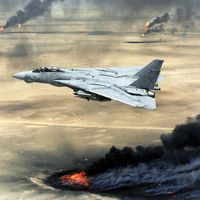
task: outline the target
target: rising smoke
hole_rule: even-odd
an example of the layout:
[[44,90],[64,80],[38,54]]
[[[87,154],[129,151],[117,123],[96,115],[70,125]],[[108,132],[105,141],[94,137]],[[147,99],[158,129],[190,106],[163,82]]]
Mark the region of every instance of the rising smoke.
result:
[[125,167],[129,165],[136,165],[141,162],[148,162],[155,159],[160,158],[164,153],[163,147],[161,146],[155,146],[157,147],[149,146],[150,147],[137,146],[135,150],[129,147],[126,147],[121,150],[113,146],[110,150],[105,156],[105,158],[101,158],[100,160],[96,161],[87,169],[86,168],[87,173],[92,174],[98,174],[113,168],[120,167]]
[[170,15],[167,13],[165,13],[165,14],[159,17],[152,18],[149,22],[147,22],[146,26],[149,28],[153,27],[154,25],[168,22],[170,19]]
[[176,126],[176,127],[172,133],[173,134],[166,135],[162,135],[161,138],[164,148],[168,150],[169,151],[182,150],[187,147],[190,148],[195,148],[200,147],[200,125],[199,116],[197,116],[195,120],[190,121],[186,124]]
[[[170,13],[166,13],[160,16],[152,18],[152,19],[148,21],[145,25],[145,31],[143,34],[143,36],[147,35],[147,34],[155,32],[159,32],[164,31],[164,26],[168,21],[172,22],[176,24],[176,26],[183,26],[187,29],[190,29],[195,26],[195,20],[197,19],[197,15],[196,12],[193,7],[189,4],[182,5],[184,6],[176,8],[175,11],[174,11]],[[160,25],[161,24],[163,25]]]
[[[101,17],[108,19],[119,19],[123,20],[123,23],[131,20],[132,22],[139,18],[143,17],[147,15],[147,13],[154,13],[155,9],[161,12],[177,8],[176,12],[170,12],[160,16],[152,18],[153,19],[148,22],[152,22],[151,26],[148,29],[147,33],[152,32],[158,32],[159,27],[150,29],[152,27],[161,23],[165,23],[173,18],[173,20],[182,23],[193,17],[197,11],[200,5],[200,2],[197,0],[190,1],[184,0],[165,0],[161,1],[155,0],[143,0],[139,1],[135,0],[101,0],[103,1],[95,0],[94,1],[88,0],[30,0],[24,8],[17,11],[16,15],[10,18],[7,22],[4,28],[12,27],[18,24],[22,24],[26,22],[31,19],[44,15],[48,10],[53,17],[63,17],[65,16],[70,17],[74,16],[78,12],[80,8],[94,8],[98,10],[102,15],[98,17]],[[1,0],[4,7],[12,4],[5,1]],[[20,2],[24,2],[26,0],[20,0]],[[175,16],[171,18],[172,14]],[[57,2],[59,4],[53,4]]]
[[[85,175],[86,174],[89,181],[89,186],[77,187],[76,183],[74,189],[96,192],[111,192],[118,193],[123,191],[123,194],[131,194],[155,196],[175,195],[172,199],[191,199],[195,194],[199,199],[200,195],[198,191],[200,184],[200,123],[199,116],[193,118],[189,118],[185,124],[177,125],[171,134],[161,136],[162,145],[158,146],[151,146],[147,147],[139,146],[134,149],[126,147],[121,150],[113,146],[110,150],[104,157],[95,162],[84,170]],[[65,172],[63,171],[48,177],[44,182],[48,185],[61,189],[71,189],[74,184],[60,181],[60,177],[68,173],[77,173],[72,171]]]
[[176,153],[180,151],[184,152],[185,148],[195,148],[200,147],[200,124],[199,115],[193,119],[187,121],[186,124],[178,125],[175,128],[172,132],[173,133],[161,135],[161,139],[162,145],[160,146],[151,146],[147,147],[139,146],[135,148],[135,150],[129,147],[125,147],[125,148],[121,150],[114,147],[111,148],[109,153],[106,154],[105,157],[93,163],[87,170],[87,172],[92,174],[101,173],[107,169],[111,169],[116,167],[122,167],[130,165],[136,166],[138,163],[142,163],[149,162],[155,159],[160,158],[167,155],[172,152],[176,155]]
[[62,1],[64,0],[32,0],[22,9],[24,10],[18,10],[15,16],[12,16],[6,23],[4,27],[5,29],[11,27],[13,27],[19,24],[23,24],[29,20],[36,18],[43,15],[43,14],[49,10],[52,3]]

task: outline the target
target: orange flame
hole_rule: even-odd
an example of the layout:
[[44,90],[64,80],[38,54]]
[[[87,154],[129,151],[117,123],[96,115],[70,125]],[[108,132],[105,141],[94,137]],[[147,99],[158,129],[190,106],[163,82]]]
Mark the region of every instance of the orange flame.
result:
[[150,28],[150,23],[148,22],[147,21],[144,28],[144,32],[141,36],[143,39],[149,30]]
[[90,185],[90,180],[87,176],[85,172],[79,172],[81,173],[77,173],[69,175],[65,175],[60,178],[60,179],[63,184],[68,182],[68,183],[72,184],[81,185],[87,187]]
[[0,26],[0,32],[4,32],[5,28],[2,26]]
[[146,22],[145,26],[145,30],[148,29],[149,29],[150,23],[148,22]]

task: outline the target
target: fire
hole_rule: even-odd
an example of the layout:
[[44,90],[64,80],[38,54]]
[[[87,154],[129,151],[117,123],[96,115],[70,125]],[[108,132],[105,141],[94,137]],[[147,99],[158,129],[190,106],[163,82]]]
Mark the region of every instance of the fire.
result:
[[144,32],[141,36],[141,37],[145,37],[145,36],[148,32],[150,30],[150,26],[151,26],[150,22],[146,22],[144,30]]
[[60,179],[63,184],[68,183],[72,184],[81,185],[87,187],[90,185],[90,179],[89,179],[84,171],[82,171],[82,172],[69,175],[65,175],[60,178]]
[[0,32],[4,32],[5,29],[2,25],[0,28]]
[[145,26],[145,30],[149,29],[150,23],[148,22],[146,22]]

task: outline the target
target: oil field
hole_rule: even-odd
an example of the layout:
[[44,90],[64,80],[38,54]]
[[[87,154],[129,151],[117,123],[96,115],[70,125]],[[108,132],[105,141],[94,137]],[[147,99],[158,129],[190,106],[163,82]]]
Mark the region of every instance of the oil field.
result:
[[[192,186],[199,185],[199,180],[190,177],[194,174],[198,178],[200,171],[198,156],[179,167],[174,164],[168,164],[167,168],[172,171],[165,172],[160,160],[168,146],[168,139],[159,135],[171,133],[176,135],[173,130],[177,125],[186,123],[182,130],[193,128],[194,133],[188,144],[184,144],[180,149],[188,146],[196,147],[192,155],[199,155],[198,144],[193,141],[199,139],[195,131],[199,124],[199,118],[194,118],[199,114],[200,102],[200,57],[200,26],[198,9],[199,4],[188,3],[182,4],[178,1],[169,5],[165,1],[155,9],[154,6],[156,1],[152,1],[152,6],[147,3],[146,8],[143,4],[120,3],[116,5],[114,1],[90,4],[86,1],[55,1],[41,14],[7,27],[5,25],[11,17],[16,15],[17,10],[24,8],[28,1],[20,1],[14,6],[13,1],[9,4],[1,0],[0,15],[0,22],[2,26],[0,36],[0,129],[0,172],[0,200],[63,199],[177,199],[199,199],[200,193],[197,189],[191,190]],[[160,83],[161,91],[156,95],[157,103],[157,109],[153,111],[135,108],[114,101],[110,102],[89,102],[74,97],[70,89],[64,87],[58,88],[38,83],[28,84],[14,79],[12,75],[21,71],[31,70],[44,65],[66,68],[143,66],[154,59],[161,59],[165,61],[162,71],[163,79]],[[146,146],[155,145],[160,154],[145,160],[137,160],[137,172],[130,167],[115,169],[114,173],[120,175],[127,174],[139,174],[138,180],[144,181],[139,183],[134,182],[138,190],[125,193],[115,191],[118,187],[109,185],[113,192],[104,192],[110,183],[107,179],[112,178],[111,171],[103,171],[102,182],[99,174],[93,177],[93,188],[98,186],[98,190],[90,191],[84,189],[72,190],[60,190],[56,185],[41,180],[55,173],[61,175],[63,180],[71,180],[69,176],[61,173],[69,170],[90,169],[93,162],[104,156],[112,146],[122,149],[127,146],[133,148],[139,145]],[[151,181],[145,177],[145,173],[157,175],[151,177],[152,183],[147,187],[143,185]],[[90,182],[84,174],[79,174],[83,179],[83,185],[87,187]],[[182,174],[182,177],[173,176],[169,181],[168,173]],[[189,187],[178,188],[174,182],[185,184]],[[153,158],[160,168],[155,172],[154,168],[155,164]],[[118,182],[123,185],[123,177],[119,177]],[[188,185],[183,180],[193,180]],[[115,163],[128,161],[122,161],[123,156]],[[148,159],[150,166],[145,166]],[[113,147],[112,153],[118,151]],[[135,153],[142,152],[140,148]],[[163,176],[163,181],[157,178]],[[173,142],[172,148],[176,149]],[[91,170],[90,174],[96,174]],[[128,154],[133,152],[129,149]],[[189,177],[185,175],[186,171]]]

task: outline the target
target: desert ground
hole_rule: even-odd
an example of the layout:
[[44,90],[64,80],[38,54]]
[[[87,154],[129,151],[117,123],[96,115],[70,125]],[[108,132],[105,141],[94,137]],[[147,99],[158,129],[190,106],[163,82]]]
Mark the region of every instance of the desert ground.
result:
[[[200,60],[200,34],[198,29],[171,34],[168,32],[151,34],[141,39],[144,20],[139,20],[135,23],[121,23],[117,20],[103,20],[86,16],[83,12],[82,18],[76,18],[72,20],[64,19],[48,19],[41,17],[22,25],[21,29],[15,28],[9,29],[0,35],[0,143],[0,200],[27,200],[36,199],[40,200],[55,199],[118,199],[118,197],[91,196],[86,193],[62,192],[45,189],[31,183],[29,179],[47,171],[85,166],[102,156],[113,146],[121,148],[125,146],[150,145],[159,143],[161,134],[170,132],[178,124],[184,123],[187,117],[199,114],[200,102],[200,70],[199,66]],[[93,102],[75,98],[71,90],[67,88],[57,88],[49,85],[33,83],[29,84],[15,79],[11,76],[17,72],[34,69],[39,66],[48,65],[62,66],[66,68],[143,66],[154,59],[164,59],[165,61],[162,71],[163,79],[160,84],[162,90],[156,96],[158,109],[154,111],[139,109],[114,101],[110,102]],[[5,20],[12,13],[1,13],[0,23],[4,24]],[[147,43],[133,43],[141,41],[152,41]]]

